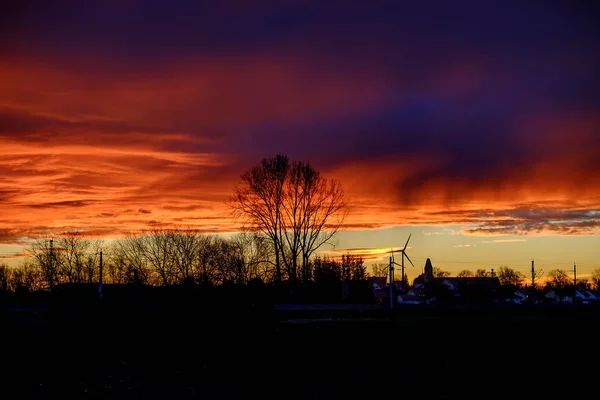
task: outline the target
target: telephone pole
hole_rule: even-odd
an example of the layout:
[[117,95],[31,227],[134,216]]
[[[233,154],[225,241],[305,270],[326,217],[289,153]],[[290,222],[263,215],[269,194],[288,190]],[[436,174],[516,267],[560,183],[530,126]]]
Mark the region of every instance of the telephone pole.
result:
[[531,263],[531,284],[532,288],[535,288],[535,273],[534,264],[534,260],[532,260]]
[[51,292],[52,291],[53,279],[54,257],[53,246],[53,239],[50,239],[49,242],[49,276],[49,292]]
[[574,304],[574,307],[577,307],[577,292],[576,269],[576,263],[574,263],[573,271],[574,275],[573,279],[574,281],[574,290],[573,294],[574,294],[573,300]]
[[99,285],[98,289],[99,293],[99,299],[102,300],[103,294],[103,265],[102,250],[100,250],[99,257]]
[[394,306],[393,292],[394,278],[394,268],[392,258],[391,256],[389,259],[389,270],[390,279],[389,292],[389,298],[390,308],[391,310]]

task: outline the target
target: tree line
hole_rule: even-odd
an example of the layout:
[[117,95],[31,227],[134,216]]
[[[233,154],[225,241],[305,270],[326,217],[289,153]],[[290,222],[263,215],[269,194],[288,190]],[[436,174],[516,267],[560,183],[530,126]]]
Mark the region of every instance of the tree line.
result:
[[[549,271],[543,280],[544,274],[542,270],[536,270],[533,278],[533,282],[524,274],[506,265],[502,265],[496,270],[488,270],[480,268],[475,270],[463,269],[455,275],[459,278],[486,278],[497,277],[501,285],[507,289],[512,290],[527,288],[532,288],[550,290],[555,290],[560,293],[572,293],[574,287],[583,292],[587,290],[598,290],[600,282],[600,268],[593,270],[589,276],[575,278],[571,276],[563,269],[554,269]],[[387,276],[389,273],[389,264],[381,263],[377,263],[372,266],[374,276]],[[433,267],[432,273],[434,277],[439,278],[452,277],[451,272],[444,270],[439,267]],[[395,278],[399,281],[401,278]]]
[[[99,283],[101,272],[103,283],[130,284],[140,284],[156,286],[170,286],[192,284],[215,286],[229,283],[244,285],[256,280],[267,284],[279,282],[272,249],[263,235],[256,233],[241,233],[228,237],[204,234],[196,230],[176,229],[155,229],[133,233],[107,244],[101,241],[86,238],[79,231],[60,234],[53,238],[41,238],[33,241],[27,251],[29,256],[17,267],[11,268],[0,262],[0,291],[28,291],[47,290],[59,284]],[[302,272],[302,277],[314,282],[319,281],[365,280],[368,276],[362,258],[348,254],[342,256],[340,260],[326,257],[313,257],[306,265]],[[283,271],[283,276],[287,279],[287,271]]]
[[[253,280],[258,280],[264,283],[278,283],[282,276],[287,281],[289,270],[277,271],[275,255],[269,239],[260,233],[239,233],[228,238],[215,235],[208,235],[196,230],[175,228],[148,230],[130,234],[109,244],[102,241],[86,238],[81,232],[69,232],[60,234],[55,237],[34,239],[27,250],[28,256],[18,267],[11,268],[0,262],[0,291],[25,291],[46,290],[57,284],[70,283],[98,283],[101,269],[103,282],[120,284],[135,283],[158,286],[182,285],[188,283],[213,286],[225,283],[247,284]],[[298,279],[312,281],[366,280],[369,276],[363,259],[347,253],[338,260],[325,257],[314,257],[304,264],[301,271],[296,271]],[[519,289],[529,285],[525,275],[507,266],[501,266],[494,272],[482,269],[460,271],[456,277],[497,277],[502,285]],[[549,272],[544,284],[546,289],[567,290],[573,287],[573,280],[565,271],[557,269]],[[578,290],[597,289],[600,281],[600,269],[595,269],[589,277],[577,279]],[[376,264],[372,266],[373,276],[388,276],[388,264]],[[433,275],[440,278],[451,276],[450,272],[434,267]]]

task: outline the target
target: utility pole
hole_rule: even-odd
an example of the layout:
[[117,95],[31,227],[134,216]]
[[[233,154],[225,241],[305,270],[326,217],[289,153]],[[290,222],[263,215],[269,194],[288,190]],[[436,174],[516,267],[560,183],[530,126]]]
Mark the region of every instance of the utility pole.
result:
[[54,257],[53,248],[53,239],[50,239],[49,242],[49,272],[49,292],[53,291],[52,290],[53,280]]
[[394,275],[394,269],[392,259],[390,256],[389,261],[390,265],[389,268],[390,280],[389,291],[389,295],[390,309],[394,308],[393,307],[393,289],[394,281],[393,283]]
[[573,300],[575,309],[577,306],[577,292],[576,269],[576,264],[574,263],[573,271],[574,273],[574,278],[573,276],[574,284],[574,295]]
[[102,250],[100,250],[99,267],[99,285],[98,289],[99,293],[99,299],[102,300],[103,294],[103,259]]
[[535,288],[535,275],[534,264],[534,260],[532,260],[531,265],[531,284],[532,288]]

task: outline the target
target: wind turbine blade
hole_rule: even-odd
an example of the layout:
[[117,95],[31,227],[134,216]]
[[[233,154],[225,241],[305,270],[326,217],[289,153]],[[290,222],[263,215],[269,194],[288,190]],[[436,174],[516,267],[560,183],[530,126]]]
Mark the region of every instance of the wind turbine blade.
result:
[[409,236],[403,249],[403,251],[405,250],[410,239],[411,235],[410,233]]
[[414,265],[407,254],[404,252],[403,251],[403,256],[407,256],[406,257],[412,266],[414,267]]

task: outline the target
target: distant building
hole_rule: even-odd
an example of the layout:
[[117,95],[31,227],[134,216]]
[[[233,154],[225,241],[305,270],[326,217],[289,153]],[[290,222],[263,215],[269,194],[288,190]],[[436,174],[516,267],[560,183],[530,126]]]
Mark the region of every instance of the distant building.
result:
[[369,287],[374,290],[378,290],[383,289],[387,287],[387,277],[369,277],[368,280]]
[[484,302],[493,302],[498,295],[501,287],[498,277],[435,277],[433,274],[433,267],[429,257],[426,261],[423,274],[419,275],[413,282],[413,286],[418,289],[424,290],[430,296],[436,297],[439,300],[467,302],[479,303]]
[[424,291],[414,288],[410,288],[406,293],[402,293],[398,294],[397,299],[398,304],[429,304],[435,301],[436,298],[425,295]]
[[424,272],[420,275],[415,278],[413,282],[413,286],[417,288],[421,288],[422,287],[427,283],[429,283],[434,282],[435,278],[433,275],[433,269],[431,261],[428,257],[427,259],[424,268]]
[[369,288],[373,291],[373,295],[378,301],[382,301],[389,298],[389,287],[387,283],[387,277],[369,277],[368,282]]

